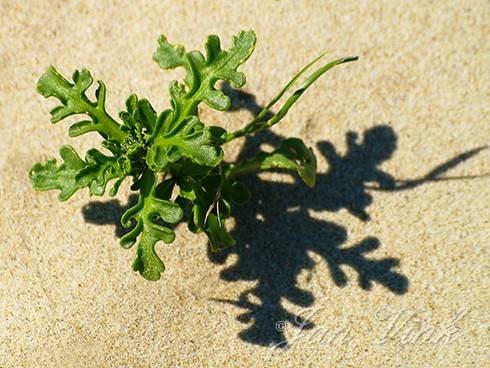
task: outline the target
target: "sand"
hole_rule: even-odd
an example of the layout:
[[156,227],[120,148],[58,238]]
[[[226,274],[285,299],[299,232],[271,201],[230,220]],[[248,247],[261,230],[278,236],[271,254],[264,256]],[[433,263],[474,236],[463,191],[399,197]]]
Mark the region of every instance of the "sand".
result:
[[[490,80],[490,9],[487,1],[428,1],[348,2],[326,1],[188,2],[166,1],[0,1],[0,92],[1,132],[0,225],[2,236],[0,257],[0,367],[482,367],[488,364],[489,240],[490,236],[490,149],[474,150],[489,144]],[[238,210],[233,233],[239,242],[236,248],[218,255],[208,255],[205,237],[192,235],[183,225],[178,227],[174,245],[157,247],[168,268],[159,282],[148,282],[130,269],[134,250],[125,250],[118,245],[119,228],[114,225],[130,195],[129,185],[124,185],[116,201],[79,192],[66,203],[59,203],[55,192],[35,193],[26,174],[34,162],[58,156],[58,148],[67,142],[83,152],[99,143],[96,134],[77,139],[67,138],[68,123],[49,124],[49,111],[56,101],[46,101],[35,92],[36,81],[50,64],[68,76],[75,68],[86,67],[108,86],[108,110],[115,115],[131,91],[148,98],[160,110],[168,106],[167,84],[181,72],[162,72],[152,60],[158,34],[165,33],[171,41],[201,50],[206,34],[219,34],[225,46],[240,29],[254,29],[259,37],[255,53],[242,69],[247,75],[246,95],[235,93],[235,111],[223,114],[203,108],[202,120],[234,130],[242,125],[283,86],[298,69],[325,48],[332,49],[331,57],[359,55],[359,61],[333,69],[313,86],[274,131],[253,140],[274,145],[279,136],[300,137],[318,153],[319,181],[312,191],[288,176],[268,173],[246,180],[255,196],[248,206]],[[228,147],[229,157],[243,156],[243,140]],[[376,161],[361,159],[370,154]],[[394,178],[398,186],[389,188]]]

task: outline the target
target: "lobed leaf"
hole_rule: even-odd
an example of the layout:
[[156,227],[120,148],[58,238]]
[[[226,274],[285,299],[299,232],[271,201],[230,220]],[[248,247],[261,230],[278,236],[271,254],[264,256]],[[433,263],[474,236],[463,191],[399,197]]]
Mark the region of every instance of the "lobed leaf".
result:
[[110,181],[116,178],[119,178],[111,191],[110,195],[114,196],[123,180],[131,173],[131,165],[129,161],[123,158],[119,159],[114,156],[107,156],[95,149],[90,149],[86,155],[86,165],[76,175],[77,184],[81,187],[88,187],[91,195],[101,196],[105,193],[106,187]]
[[172,126],[164,124],[158,135],[155,137],[154,142],[147,154],[146,161],[150,167],[160,171],[169,164],[177,161],[183,156],[200,165],[213,167],[223,160],[223,151],[218,147],[212,144],[212,136],[208,128],[195,116],[191,116]]
[[121,130],[128,132],[137,140],[145,143],[149,137],[145,137],[145,135],[151,136],[155,129],[157,121],[157,114],[155,110],[147,99],[139,99],[136,94],[131,94],[126,101],[126,111],[122,111],[119,115],[123,123]]
[[80,170],[84,168],[86,164],[78,155],[74,149],[70,145],[65,145],[60,149],[60,153],[63,163],[58,167],[56,163],[56,159],[51,159],[44,164],[36,163],[31,169],[29,174],[33,187],[37,190],[43,191],[56,189],[60,190],[59,197],[58,197],[60,201],[65,201],[73,195],[76,191],[82,187],[77,181],[76,177]]
[[188,88],[185,98],[195,105],[202,101],[212,108],[222,111],[229,110],[231,103],[229,97],[215,88],[215,83],[219,80],[229,81],[236,89],[241,87],[246,83],[245,75],[236,69],[249,58],[255,48],[256,36],[253,31],[242,31],[233,37],[231,50],[225,51],[221,49],[220,39],[215,35],[209,35],[205,43],[206,57],[199,51],[186,52],[182,46],[172,46],[164,35],[159,37],[157,50],[154,54],[154,59],[164,70],[183,66],[186,72],[185,83]]
[[235,240],[231,236],[226,229],[225,224],[225,220],[230,217],[232,202],[241,205],[248,201],[250,194],[246,187],[241,183],[233,179],[226,178],[221,174],[211,174],[198,181],[187,180],[179,184],[180,188],[180,197],[192,204],[191,213],[188,222],[189,229],[196,233],[204,231],[208,237],[212,250],[216,251],[235,244]]
[[[126,109],[119,114],[122,124],[117,123],[105,110],[106,86],[99,80],[94,100],[87,98],[87,91],[94,81],[87,69],[76,70],[70,82],[51,66],[39,79],[37,89],[44,97],[56,97],[61,103],[51,111],[51,122],[56,123],[71,115],[82,114],[89,117],[70,126],[68,135],[73,138],[92,131],[98,131],[104,139],[101,144],[113,154],[108,156],[96,149],[89,149],[83,161],[71,146],[63,146],[59,152],[63,161],[58,167],[55,159],[34,165],[29,173],[34,188],[41,190],[58,189],[60,201],[66,200],[81,188],[88,187],[91,195],[103,195],[110,181],[116,180],[110,194],[114,196],[126,176],[133,176],[132,190],[140,191],[138,203],[124,213],[120,222],[126,227],[135,226],[120,241],[123,247],[128,248],[138,243],[132,267],[148,280],[158,280],[165,267],[155,250],[157,241],[172,243],[176,237],[172,226],[181,220],[185,211],[189,229],[194,232],[204,232],[208,237],[212,250],[216,251],[234,245],[235,241],[226,228],[225,222],[230,217],[233,204],[242,205],[251,197],[246,187],[237,180],[237,176],[260,170],[288,169],[296,171],[307,185],[314,186],[316,177],[316,159],[311,149],[307,148],[301,140],[294,138],[286,139],[271,153],[262,152],[249,160],[233,164],[223,163],[223,151],[221,146],[235,138],[270,127],[281,120],[306,89],[333,66],[357,59],[353,57],[340,59],[322,66],[305,79],[274,115],[268,110],[278,102],[324,53],[300,70],[258,115],[242,129],[229,133],[219,126],[206,126],[198,117],[198,106],[202,102],[215,109],[226,112],[230,107],[230,98],[214,86],[221,79],[238,89],[246,83],[245,75],[237,69],[252,55],[257,38],[253,31],[243,31],[233,36],[231,48],[222,50],[220,39],[212,34],[205,40],[205,55],[198,51],[187,52],[182,46],[170,44],[165,36],[160,36],[153,58],[164,69],[182,67],[186,73],[183,83],[172,81],[169,87],[171,108],[157,113],[149,101],[132,94],[126,101]],[[171,199],[175,185],[179,186],[179,194],[173,203]],[[167,179],[158,183],[159,172]]]
[[169,201],[171,192],[163,190],[158,191],[160,195],[166,193],[165,197],[161,198],[157,197],[156,175],[152,172],[147,170],[142,176],[139,182],[140,191],[138,203],[126,211],[121,218],[122,225],[126,227],[130,227],[133,220],[136,222],[135,227],[127,234],[121,238],[120,242],[123,247],[128,248],[132,246],[136,241],[138,236],[141,235],[133,265],[133,269],[138,272],[145,278],[149,280],[158,280],[165,268],[163,263],[156,253],[155,248],[156,243],[161,240],[166,243],[174,242],[175,236],[174,230],[157,222],[162,221],[166,223],[174,224],[181,220],[183,212],[179,205]]
[[230,177],[234,177],[257,170],[280,169],[286,169],[295,170],[303,181],[309,186],[314,187],[316,180],[316,171],[317,165],[316,158],[311,148],[307,148],[302,140],[295,138],[290,138],[282,141],[279,145],[277,149],[270,153],[262,152],[258,154],[253,158],[234,165],[231,170]]
[[46,98],[51,97],[55,97],[63,104],[51,110],[51,122],[55,123],[71,115],[78,114],[87,114],[92,120],[75,123],[70,129],[70,136],[75,136],[92,131],[97,131],[103,135],[105,139],[110,139],[121,142],[125,137],[125,135],[119,128],[119,124],[106,113],[105,106],[106,89],[103,81],[98,81],[99,86],[96,92],[96,97],[97,101],[93,102],[88,99],[85,93],[91,85],[93,81],[91,74],[87,69],[76,70],[72,75],[73,83],[64,78],[53,66],[50,66],[46,72],[42,75],[37,84],[37,91]]
[[66,145],[60,149],[60,155],[63,160],[62,164],[57,166],[55,159],[50,160],[43,164],[37,163],[30,170],[29,175],[34,188],[41,191],[57,189],[60,190],[59,201],[65,201],[69,198],[80,188],[89,187],[89,194],[100,196],[104,194],[108,182],[113,179],[119,178],[110,194],[115,195],[119,186],[124,178],[129,175],[131,168],[129,161],[104,155],[96,149],[89,150],[86,155],[85,161],[80,158],[72,146]]

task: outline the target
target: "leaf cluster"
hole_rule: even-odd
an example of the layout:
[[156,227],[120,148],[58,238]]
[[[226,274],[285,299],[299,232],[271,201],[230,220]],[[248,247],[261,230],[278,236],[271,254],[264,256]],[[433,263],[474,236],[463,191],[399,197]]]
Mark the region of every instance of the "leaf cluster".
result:
[[184,82],[172,81],[169,86],[170,108],[157,113],[148,100],[133,94],[126,100],[125,110],[119,112],[119,120],[112,117],[106,112],[106,86],[100,80],[93,100],[85,93],[94,82],[90,73],[87,69],[75,70],[71,81],[64,77],[52,66],[38,79],[37,90],[42,96],[58,98],[60,105],[51,110],[51,122],[56,123],[72,115],[83,115],[84,119],[70,125],[68,133],[71,138],[97,131],[102,138],[101,145],[106,153],[94,148],[87,151],[83,160],[72,146],[66,145],[59,150],[63,163],[58,164],[55,159],[35,164],[28,174],[36,190],[60,190],[59,199],[64,202],[80,189],[87,187],[91,195],[102,196],[111,181],[110,195],[115,196],[122,182],[130,176],[133,182],[131,189],[139,192],[139,201],[124,213],[121,219],[122,226],[133,228],[120,241],[123,247],[128,248],[138,243],[132,268],[148,280],[158,280],[165,268],[155,249],[156,242],[172,243],[175,238],[174,226],[184,219],[193,233],[206,233],[214,252],[236,243],[227,230],[225,221],[231,216],[233,205],[244,205],[251,194],[239,180],[240,176],[260,170],[291,170],[296,172],[307,185],[314,186],[316,174],[316,160],[312,150],[297,138],[286,138],[274,152],[262,152],[244,161],[231,163],[224,160],[223,145],[235,139],[270,127],[279,122],[307,88],[333,66],[356,59],[356,57],[343,58],[324,65],[307,77],[297,89],[293,91],[276,114],[266,114],[325,53],[304,67],[257,116],[240,130],[228,132],[222,127],[208,125],[200,119],[198,107],[201,103],[220,111],[229,110],[231,99],[215,85],[220,81],[226,81],[236,88],[244,87],[245,74],[237,69],[252,55],[256,42],[254,31],[242,31],[233,37],[231,48],[223,50],[218,36],[210,35],[205,42],[205,55],[199,51],[186,52],[185,47],[169,43],[165,36],[160,36],[153,58],[162,69],[184,68],[185,74]]

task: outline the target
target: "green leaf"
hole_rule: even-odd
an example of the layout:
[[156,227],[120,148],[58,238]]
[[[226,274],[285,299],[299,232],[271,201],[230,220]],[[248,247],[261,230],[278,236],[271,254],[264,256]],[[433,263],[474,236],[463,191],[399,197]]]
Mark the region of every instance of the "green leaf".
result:
[[223,222],[219,221],[218,217],[214,214],[209,214],[204,230],[208,237],[212,252],[216,252],[236,244],[235,240],[229,233],[226,229]]
[[86,166],[86,163],[82,160],[71,146],[65,145],[60,149],[60,153],[63,163],[58,167],[55,159],[49,160],[44,164],[36,163],[31,169],[29,174],[33,187],[37,190],[43,191],[56,189],[60,190],[59,199],[61,201],[65,201],[73,195],[78,189],[82,188],[76,180],[77,173]]
[[111,196],[114,196],[117,192],[119,186],[126,177],[130,174],[131,168],[130,162],[124,158],[118,159],[114,156],[110,157],[103,154],[99,151],[95,149],[90,149],[86,155],[86,165],[76,175],[77,184],[81,187],[89,187],[89,193],[92,195],[102,196],[105,192],[106,187],[109,181],[116,178],[120,178],[111,192]]
[[206,57],[199,51],[186,52],[182,46],[174,46],[169,43],[165,36],[160,36],[157,49],[154,55],[154,59],[164,70],[182,66],[186,71],[185,83],[188,88],[185,97],[192,107],[202,101],[212,108],[222,111],[228,110],[230,106],[230,99],[221,91],[215,89],[215,83],[219,80],[229,81],[236,89],[241,87],[246,83],[245,75],[236,69],[249,58],[255,48],[256,36],[253,31],[242,31],[233,37],[231,49],[227,51],[221,50],[220,39],[215,35],[208,36],[205,45]]
[[[155,129],[157,118],[156,112],[149,101],[146,99],[139,99],[136,94],[132,94],[126,101],[126,111],[122,111],[119,115],[123,123],[121,128],[122,130],[131,134],[133,138],[142,142],[146,142]],[[145,138],[145,134],[149,136]]]
[[104,194],[108,182],[113,179],[119,178],[111,192],[111,195],[115,195],[119,186],[131,170],[130,162],[122,158],[111,157],[104,155],[96,149],[89,150],[86,155],[85,161],[81,159],[74,149],[70,145],[65,145],[60,150],[60,154],[64,162],[58,167],[55,159],[50,160],[43,164],[38,163],[33,166],[29,174],[34,188],[42,191],[56,189],[60,189],[59,200],[64,202],[69,198],[79,189],[88,187],[90,195],[95,195],[100,196]]
[[191,116],[183,120],[178,124],[171,126],[164,124],[158,135],[154,138],[154,143],[151,147],[146,157],[146,161],[151,168],[157,170],[161,170],[166,167],[168,163],[176,162],[183,156],[200,165],[214,167],[223,159],[223,151],[218,147],[211,144],[211,134],[208,128],[195,116]]
[[233,180],[230,178],[226,178],[223,182],[221,192],[222,190],[222,197],[227,199],[230,203],[232,201],[238,205],[244,205],[250,198],[250,193],[248,189],[241,183],[239,181]]
[[187,180],[179,184],[180,188],[180,197],[192,203],[191,215],[188,220],[188,226],[191,231],[195,233],[204,231],[208,237],[212,250],[216,251],[235,244],[235,240],[231,236],[226,229],[225,224],[225,220],[231,216],[231,204],[236,202],[239,206],[243,204],[249,199],[250,194],[244,185],[233,179],[225,178],[223,174],[211,174],[198,181]]
[[181,197],[191,201],[193,205],[191,211],[192,215],[189,221],[189,229],[194,232],[201,232],[205,226],[206,216],[209,210],[218,198],[217,192],[220,190],[223,178],[219,175],[215,174],[206,175],[203,179],[196,181],[191,178],[185,178],[183,182],[178,183],[180,188],[180,195]]
[[81,135],[92,131],[96,131],[96,127],[93,121],[87,120],[83,121],[80,121],[73,124],[69,127],[69,131],[68,133],[70,137],[76,137]]
[[253,158],[242,162],[235,165],[231,168],[230,177],[234,177],[258,170],[279,169],[286,169],[295,170],[303,181],[309,186],[314,187],[316,180],[316,171],[317,165],[315,156],[312,150],[306,147],[302,140],[295,138],[290,138],[282,141],[277,149],[270,153],[262,152],[258,154]]
[[106,89],[103,81],[98,81],[99,86],[96,92],[96,102],[90,101],[85,94],[87,90],[91,85],[93,81],[90,72],[86,69],[76,70],[73,74],[73,84],[65,78],[51,65],[46,72],[42,75],[37,84],[37,91],[46,98],[51,97],[55,97],[60,101],[62,105],[54,108],[51,112],[51,122],[55,123],[71,115],[78,114],[86,114],[92,119],[91,122],[84,121],[73,125],[70,130],[70,136],[76,136],[91,131],[98,131],[104,138],[122,142],[126,135],[120,129],[119,124],[106,113],[105,106]]
[[160,35],[158,42],[158,47],[153,56],[153,59],[158,63],[161,68],[166,69],[170,69],[175,68],[179,66],[183,66],[186,62],[185,58],[186,54],[184,47],[179,45],[174,46],[169,43],[167,39],[164,35]]
[[73,75],[74,84],[70,83],[62,76],[58,73],[54,67],[50,66],[45,74],[39,80],[37,86],[37,91],[45,97],[57,97],[63,105],[55,108],[51,111],[51,122],[55,123],[70,115],[86,113],[88,109],[94,107],[92,103],[86,98],[85,93],[93,81],[90,73],[87,69],[76,70]]
[[128,248],[132,246],[136,241],[138,236],[141,235],[133,265],[133,269],[138,272],[145,278],[149,280],[158,280],[165,268],[163,263],[156,253],[155,248],[155,244],[160,240],[166,243],[174,242],[175,234],[173,230],[156,222],[160,220],[166,223],[174,224],[181,220],[183,213],[179,205],[168,200],[171,193],[168,190],[160,189],[159,194],[167,193],[168,197],[160,198],[156,197],[156,175],[150,171],[145,171],[139,183],[140,189],[139,200],[137,204],[126,211],[121,218],[122,225],[126,227],[130,227],[133,219],[136,223],[135,227],[127,234],[121,238],[120,242],[123,247]]
[[224,128],[217,126],[210,126],[209,129],[210,132],[212,137],[212,141],[214,144],[221,145],[226,142],[227,132]]
[[192,177],[197,180],[211,173],[214,167],[208,166],[203,166],[195,163],[188,159],[185,159],[176,172],[173,172],[172,175],[180,177]]

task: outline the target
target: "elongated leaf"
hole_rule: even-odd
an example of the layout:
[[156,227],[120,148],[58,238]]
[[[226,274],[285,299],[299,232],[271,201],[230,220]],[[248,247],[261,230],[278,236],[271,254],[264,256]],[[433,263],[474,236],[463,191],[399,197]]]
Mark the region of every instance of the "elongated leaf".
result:
[[345,58],[338,59],[323,66],[310,75],[300,86],[288,99],[281,108],[278,113],[273,116],[267,123],[268,126],[272,126],[278,122],[286,115],[289,110],[304,92],[321,76],[329,70],[335,66],[344,63],[354,61],[358,59],[358,57],[343,57]]
[[133,265],[133,269],[138,272],[145,278],[149,280],[158,280],[165,268],[163,263],[156,253],[155,248],[155,244],[161,240],[166,243],[170,243],[174,241],[175,237],[174,231],[170,228],[161,224],[157,223],[158,219],[167,223],[174,224],[181,220],[183,213],[179,205],[168,200],[171,193],[163,190],[160,194],[167,192],[168,198],[158,198],[156,195],[156,177],[154,173],[146,170],[139,182],[140,190],[139,200],[137,204],[126,211],[121,218],[122,225],[126,227],[130,227],[133,219],[136,223],[132,231],[121,238],[120,242],[123,247],[128,248],[132,246],[136,241],[138,236],[141,235]]
[[125,138],[125,134],[119,129],[119,124],[106,113],[105,106],[106,89],[103,81],[98,81],[99,86],[96,92],[97,101],[93,102],[88,99],[85,93],[91,85],[93,81],[91,74],[87,69],[76,70],[72,75],[73,83],[64,78],[53,66],[50,66],[46,72],[42,75],[37,84],[37,91],[46,98],[51,97],[55,97],[60,101],[62,105],[54,108],[51,112],[51,122],[55,123],[71,115],[78,114],[86,114],[92,119],[90,123],[86,121],[72,125],[70,132],[71,137],[91,131],[99,131],[105,138],[121,142]]
[[266,120],[265,119],[270,108],[289,90],[299,77],[305,73],[308,68],[325,55],[325,52],[311,62],[293,77],[292,79],[270,103],[248,124],[245,127],[234,132],[228,133],[226,140],[226,143],[236,138],[268,128],[276,124],[286,115],[289,110],[304,92],[321,76],[336,65],[357,60],[359,57],[346,57],[333,61],[322,66],[309,76],[293,93],[286,101],[276,114]]
[[269,112],[269,109],[273,107],[281,98],[294,84],[307,70],[318,61],[324,57],[324,56],[330,51],[326,50],[317,57],[310,62],[304,67],[295,75],[293,77],[283,88],[259,113],[254,120],[258,121],[262,120],[265,115]]

